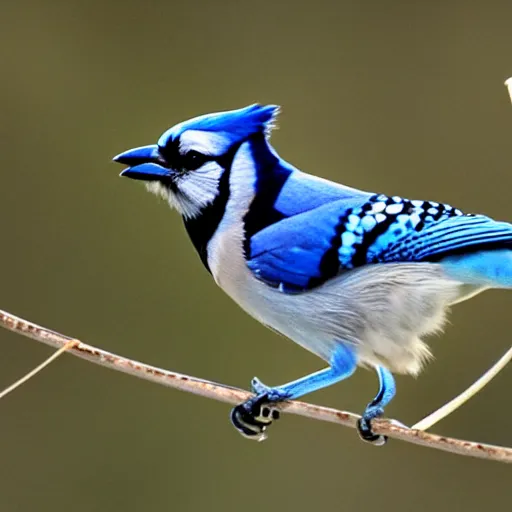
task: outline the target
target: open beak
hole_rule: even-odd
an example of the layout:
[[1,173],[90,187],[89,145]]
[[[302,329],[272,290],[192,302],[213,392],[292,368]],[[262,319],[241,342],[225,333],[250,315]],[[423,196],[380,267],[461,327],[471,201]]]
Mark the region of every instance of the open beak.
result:
[[128,150],[114,157],[113,161],[130,166],[120,173],[120,176],[135,179],[147,181],[163,180],[172,174],[171,170],[161,165],[162,161],[158,149],[158,145],[149,145]]

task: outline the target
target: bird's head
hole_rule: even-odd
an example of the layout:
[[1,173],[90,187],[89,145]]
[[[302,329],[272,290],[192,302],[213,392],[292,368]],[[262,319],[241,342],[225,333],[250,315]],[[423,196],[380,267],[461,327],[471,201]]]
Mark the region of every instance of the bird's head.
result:
[[279,108],[273,105],[265,106],[255,104],[241,109],[204,115],[178,124],[163,133],[156,144],[131,149],[116,156],[113,161],[130,166],[121,172],[121,176],[145,181],[149,190],[163,197],[186,218],[193,218],[214,201],[219,193],[221,179],[224,173],[230,169],[234,158],[241,145],[250,138],[259,134],[268,136]]

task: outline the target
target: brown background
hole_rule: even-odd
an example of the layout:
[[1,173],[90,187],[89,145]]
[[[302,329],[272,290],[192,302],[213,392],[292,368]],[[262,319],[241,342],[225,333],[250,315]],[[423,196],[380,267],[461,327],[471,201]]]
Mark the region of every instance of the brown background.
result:
[[[240,107],[255,101],[282,104],[283,112],[273,142],[281,154],[302,169],[364,189],[449,202],[460,208],[510,220],[512,109],[503,82],[512,73],[511,2],[258,1],[5,1],[0,5],[0,215],[2,226],[0,307],[112,351],[183,372],[244,387],[255,373],[266,382],[278,384],[321,367],[321,361],[254,322],[216,288],[193,252],[178,217],[134,182],[118,179],[119,167],[109,162],[113,155],[134,146],[153,143],[168,126],[199,113]],[[228,424],[228,406],[170,390],[66,357],[0,403],[0,511],[230,511],[335,510],[432,511],[510,509],[512,472],[509,466],[464,458],[393,441],[382,450],[359,443],[353,430],[286,416],[262,445],[245,441]],[[398,377],[398,396],[387,413],[410,424],[460,391],[506,350],[510,343],[512,293],[494,290],[454,309],[446,334],[433,342],[436,359],[419,380]],[[512,444],[511,369],[507,369],[480,395],[437,427],[437,432],[499,444]],[[1,330],[0,386],[6,386],[50,354],[50,349]],[[308,398],[316,402],[359,412],[376,390],[375,376],[363,370],[350,380]]]

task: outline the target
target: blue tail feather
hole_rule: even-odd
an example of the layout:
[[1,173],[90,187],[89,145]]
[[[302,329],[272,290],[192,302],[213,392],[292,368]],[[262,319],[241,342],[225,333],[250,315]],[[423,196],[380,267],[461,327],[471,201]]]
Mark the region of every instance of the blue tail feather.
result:
[[378,256],[378,260],[387,262],[396,261],[440,261],[449,256],[492,250],[507,249],[512,249],[512,224],[496,221],[488,217],[480,215],[452,217],[425,227],[419,232],[411,232],[396,243],[385,249]]
[[500,250],[486,250],[465,254],[450,256],[442,260],[442,264],[449,276],[465,283],[480,286],[499,288],[512,288],[512,249],[502,249]]

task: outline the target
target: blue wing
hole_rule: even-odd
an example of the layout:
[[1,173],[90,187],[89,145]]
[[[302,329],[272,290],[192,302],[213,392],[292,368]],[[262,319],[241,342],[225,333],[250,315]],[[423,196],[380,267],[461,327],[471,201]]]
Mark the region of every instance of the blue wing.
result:
[[287,292],[299,292],[313,288],[344,271],[367,264],[414,261],[438,261],[449,256],[489,249],[512,248],[512,225],[505,222],[498,222],[482,215],[465,215],[459,210],[448,205],[425,201],[412,201],[398,197],[388,197],[384,195],[375,195],[367,199],[358,199],[360,204],[343,200],[335,201],[307,212],[284,219],[251,236],[248,266],[258,278]]
[[340,235],[340,220],[349,209],[345,200],[338,200],[297,215],[286,218],[260,231],[251,237],[247,264],[257,277],[272,286],[281,286],[286,292],[297,292],[311,288],[337,274],[339,265],[336,245]]

